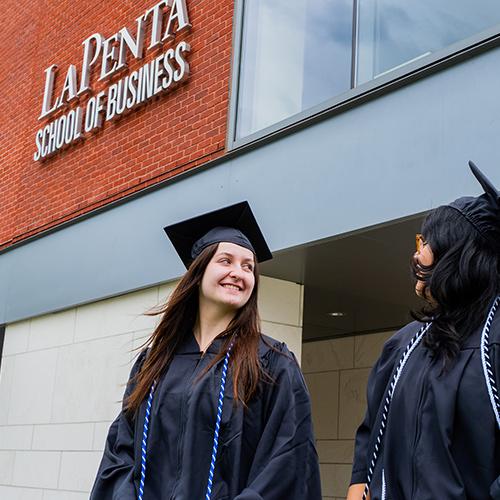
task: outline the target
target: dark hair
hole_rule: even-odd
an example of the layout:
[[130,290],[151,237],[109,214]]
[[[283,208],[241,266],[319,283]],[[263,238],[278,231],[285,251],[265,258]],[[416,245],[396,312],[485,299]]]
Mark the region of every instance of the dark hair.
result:
[[487,311],[499,291],[500,275],[500,255],[484,237],[454,207],[442,206],[432,211],[422,223],[422,235],[426,243],[430,245],[434,258],[432,265],[428,266],[419,265],[415,258],[412,259],[412,269],[414,277],[424,282],[422,295],[428,303],[419,312],[411,312],[414,318],[422,322],[433,321],[433,325],[424,339],[424,343],[434,354],[443,358],[445,368],[454,360],[466,338],[484,322]]
[[[217,243],[208,247],[194,260],[163,308],[151,314],[164,314],[149,340],[142,347],[149,346],[149,351],[143,365],[133,381],[134,387],[125,404],[127,412],[134,413],[146,397],[154,380],[158,380],[164,372],[178,346],[187,335],[191,335],[198,314],[199,298],[199,286],[207,266],[216,252],[218,245]],[[231,367],[234,401],[246,405],[256,391],[262,374],[258,354],[258,348],[261,336],[257,302],[259,275],[256,261],[254,268],[255,284],[250,297],[246,304],[238,310],[226,330],[218,336],[225,338],[221,351],[214,359],[207,370],[223,359],[232,339],[234,343],[231,354]]]

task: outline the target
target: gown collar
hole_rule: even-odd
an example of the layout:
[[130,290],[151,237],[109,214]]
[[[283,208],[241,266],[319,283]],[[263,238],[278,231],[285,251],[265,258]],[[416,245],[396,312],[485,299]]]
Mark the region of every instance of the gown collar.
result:
[[[177,354],[199,354],[201,353],[199,345],[195,338],[193,332],[189,332],[181,342],[177,350]],[[220,352],[225,339],[225,337],[216,337],[208,347],[206,353],[214,354],[218,354]]]

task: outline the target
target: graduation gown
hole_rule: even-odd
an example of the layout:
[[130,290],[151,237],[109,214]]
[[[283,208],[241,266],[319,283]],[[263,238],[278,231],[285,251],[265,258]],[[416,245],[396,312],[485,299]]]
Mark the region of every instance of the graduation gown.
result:
[[[475,500],[500,499],[500,436],[486,387],[480,355],[481,328],[468,338],[447,373],[441,373],[442,361],[434,358],[421,342],[410,357],[397,384],[390,407],[384,441],[374,472],[370,490],[372,500],[381,499],[383,467],[385,477],[386,499],[445,500]],[[402,329],[386,342],[381,355],[369,377],[367,392],[368,405],[365,419],[357,431],[351,484],[367,482],[367,462],[371,460],[389,382],[405,348],[422,324],[414,321]],[[497,383],[500,383],[500,313],[496,313],[490,332],[490,355]]]
[[[232,379],[230,369],[226,384],[215,474],[212,491],[212,500],[321,500],[319,469],[312,430],[310,400],[299,366],[284,344],[266,338],[279,352],[274,351],[261,338],[259,356],[263,367],[274,379],[274,383],[261,382],[258,392],[245,409],[240,405],[234,408]],[[176,352],[166,372],[157,385],[151,411],[151,420],[147,445],[147,467],[143,500],[203,500],[205,496],[212,449],[223,360],[198,379],[222,346],[222,339],[215,339],[203,356],[193,335],[189,334]],[[137,498],[141,461],[141,443],[146,402],[143,402],[135,418],[130,418],[122,411],[110,428],[103,456],[91,495],[91,500],[133,500]],[[138,371],[146,355],[142,352],[132,370],[131,377]],[[132,388],[129,380],[124,401]]]

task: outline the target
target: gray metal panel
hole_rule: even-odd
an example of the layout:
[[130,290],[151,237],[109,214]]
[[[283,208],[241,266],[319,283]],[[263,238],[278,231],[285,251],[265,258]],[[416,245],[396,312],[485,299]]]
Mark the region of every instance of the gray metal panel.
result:
[[161,229],[166,224],[245,199],[249,200],[273,252],[424,211],[462,195],[480,193],[465,165],[470,157],[500,186],[498,138],[500,134],[500,72],[498,68],[500,49],[495,49],[338,115],[264,145],[123,204],[0,255],[0,324],[149,286],[179,276],[184,269]]

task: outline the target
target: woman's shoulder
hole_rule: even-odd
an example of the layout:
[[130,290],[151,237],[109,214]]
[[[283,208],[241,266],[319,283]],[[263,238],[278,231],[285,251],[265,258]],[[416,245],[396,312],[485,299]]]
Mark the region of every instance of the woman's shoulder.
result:
[[409,323],[397,331],[385,341],[381,350],[377,363],[377,369],[379,370],[386,365],[389,369],[393,363],[399,358],[403,350],[407,347],[411,340],[424,324],[418,321],[414,321]]
[[134,362],[133,363],[130,375],[130,378],[133,378],[141,369],[145,361],[149,351],[149,348],[144,348],[138,353],[136,358]]
[[307,387],[298,361],[294,353],[288,347],[286,343],[275,339],[266,335],[261,334],[259,350],[259,355],[262,369],[266,375],[270,377],[271,384],[264,384],[269,389],[278,387],[278,393],[284,387],[290,387],[298,393],[307,393]]
[[288,349],[285,343],[263,333],[260,333],[259,350],[259,356],[266,355],[269,351],[277,350],[281,351],[285,349],[288,350]]
[[259,346],[259,357],[263,366],[266,368],[293,367],[298,366],[297,360],[293,352],[289,350],[288,346],[283,342],[262,333],[261,332]]
[[421,322],[417,321],[412,321],[394,333],[386,342],[383,348],[391,350],[397,349],[401,347],[405,348],[411,340],[421,328],[425,326],[425,324]]

